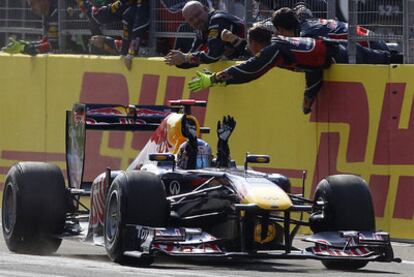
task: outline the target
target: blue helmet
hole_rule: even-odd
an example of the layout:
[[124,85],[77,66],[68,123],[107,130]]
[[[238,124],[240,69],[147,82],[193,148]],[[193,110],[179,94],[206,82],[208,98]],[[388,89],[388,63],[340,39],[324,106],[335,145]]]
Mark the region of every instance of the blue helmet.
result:
[[208,143],[201,139],[197,139],[197,146],[188,141],[184,142],[180,147],[177,156],[177,164],[180,168],[187,169],[199,169],[211,166],[212,152],[211,148]]

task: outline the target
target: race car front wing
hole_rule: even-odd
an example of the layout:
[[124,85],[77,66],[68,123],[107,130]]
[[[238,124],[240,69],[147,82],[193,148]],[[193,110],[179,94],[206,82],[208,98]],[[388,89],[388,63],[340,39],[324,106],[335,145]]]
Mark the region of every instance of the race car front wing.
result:
[[124,252],[125,255],[134,257],[164,255],[179,257],[189,257],[210,258],[231,257],[267,259],[305,259],[328,260],[356,260],[390,262],[401,262],[401,259],[394,257],[388,234],[383,232],[326,232],[315,234],[303,240],[314,244],[315,245],[301,250],[283,251],[279,250],[275,251],[236,252],[226,251],[222,240],[198,228],[154,228],[145,226],[133,225],[128,225],[129,243],[129,250]]

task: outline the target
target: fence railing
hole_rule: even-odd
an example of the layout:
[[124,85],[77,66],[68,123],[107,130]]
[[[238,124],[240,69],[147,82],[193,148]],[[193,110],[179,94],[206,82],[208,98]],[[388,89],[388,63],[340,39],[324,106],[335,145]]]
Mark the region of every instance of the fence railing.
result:
[[25,4],[23,1],[4,0],[0,0],[0,42],[3,46],[7,37],[11,34],[19,34],[23,39],[30,38],[33,36],[38,36],[43,33],[42,24],[42,19],[34,15],[31,11]]
[[[349,7],[348,11],[349,19],[349,41],[356,42],[362,40],[367,40],[367,37],[358,37],[356,33],[356,26],[361,26],[370,30],[368,37],[370,41],[374,41],[383,40],[394,46],[394,50],[404,53],[405,62],[408,63],[411,55],[408,50],[409,33],[408,35],[409,25],[407,20],[410,13],[408,6],[408,2],[414,2],[410,0],[369,0],[365,1],[355,0],[349,0]],[[351,61],[355,61],[355,50],[354,43],[349,43],[349,53]]]
[[[293,7],[299,2],[307,2],[315,17],[328,18],[338,17],[349,22],[350,28],[349,43],[351,61],[354,55],[352,47],[357,40],[366,39],[356,36],[354,27],[358,25],[371,29],[370,40],[384,40],[394,45],[395,50],[402,52],[406,63],[414,62],[414,0],[350,0],[346,1],[328,0],[234,0],[222,0],[218,1],[206,0],[199,0],[212,7],[224,9],[244,19],[248,26],[270,17],[273,11],[284,6]],[[188,49],[195,32],[182,20],[181,9],[187,0],[153,0],[151,4],[151,25],[149,34],[151,55],[161,55],[172,48],[179,48],[184,51]],[[24,0],[0,0],[0,45],[4,45],[7,41],[7,37],[12,35],[25,39],[35,39],[46,33],[45,26],[45,18],[33,14]],[[64,53],[88,50],[83,46],[76,50],[72,49],[74,44],[87,44],[90,33],[88,20],[80,11],[76,0],[57,0],[55,23],[59,31],[58,36],[59,45],[56,51]],[[121,36],[122,23],[116,23],[104,26],[103,31],[106,35]]]

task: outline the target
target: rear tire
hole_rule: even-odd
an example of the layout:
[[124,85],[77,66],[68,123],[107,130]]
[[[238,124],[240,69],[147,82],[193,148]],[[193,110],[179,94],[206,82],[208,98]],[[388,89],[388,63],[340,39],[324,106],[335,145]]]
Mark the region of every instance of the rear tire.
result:
[[[124,172],[117,176],[110,187],[106,201],[105,210],[104,235],[106,252],[112,261],[120,263],[130,263],[131,259],[123,255],[128,243],[126,235],[126,224],[141,225],[153,227],[166,227],[169,214],[169,206],[162,181],[158,176],[148,172],[132,171]],[[135,261],[141,266],[150,265],[153,261],[153,257],[149,256],[143,256]]]
[[[367,183],[360,177],[352,175],[334,175],[324,178],[318,185],[314,197],[314,201],[321,200],[327,203],[323,211],[324,221],[311,223],[311,228],[313,232],[334,231],[375,231],[375,217],[371,195]],[[367,261],[321,261],[327,269],[332,269],[355,270],[366,266]]]
[[66,207],[65,184],[61,170],[55,165],[39,162],[22,162],[12,166],[7,175],[3,193],[2,212],[2,226],[4,239],[9,250],[16,253],[37,254],[44,255],[56,252],[61,243],[61,239],[57,237],[63,232],[64,228],[66,212]]

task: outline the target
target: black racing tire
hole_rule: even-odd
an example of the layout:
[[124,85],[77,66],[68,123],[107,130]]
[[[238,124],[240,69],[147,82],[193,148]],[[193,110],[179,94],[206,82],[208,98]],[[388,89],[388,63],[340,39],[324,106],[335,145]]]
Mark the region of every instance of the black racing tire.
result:
[[[119,263],[130,263],[131,259],[122,254],[129,243],[126,236],[126,224],[142,225],[152,227],[166,227],[169,216],[169,203],[166,198],[165,188],[160,178],[153,173],[140,171],[127,171],[118,175],[112,183],[106,198],[104,229],[104,236],[106,252],[112,261]],[[135,260],[138,265],[145,266],[150,265],[153,261],[153,257],[149,256],[143,256]]]
[[40,162],[21,162],[12,166],[7,175],[3,192],[2,211],[2,223],[3,235],[7,246],[10,251],[18,253],[44,255],[52,254],[57,251],[61,243],[61,239],[58,236],[63,233],[65,223],[66,211],[66,196],[64,179],[61,171],[56,165]]
[[351,260],[343,260],[339,261],[321,261],[322,263],[327,269],[334,270],[354,271],[360,269],[364,267],[368,264],[368,261],[362,261],[364,260],[359,261]]
[[[314,232],[333,231],[375,231],[375,215],[371,195],[367,183],[360,177],[352,175],[333,175],[325,178],[319,183],[314,195],[314,201],[321,200],[327,203],[324,210],[325,217],[323,222],[311,227]],[[355,270],[366,266],[367,261],[321,261],[327,269],[332,269]]]

